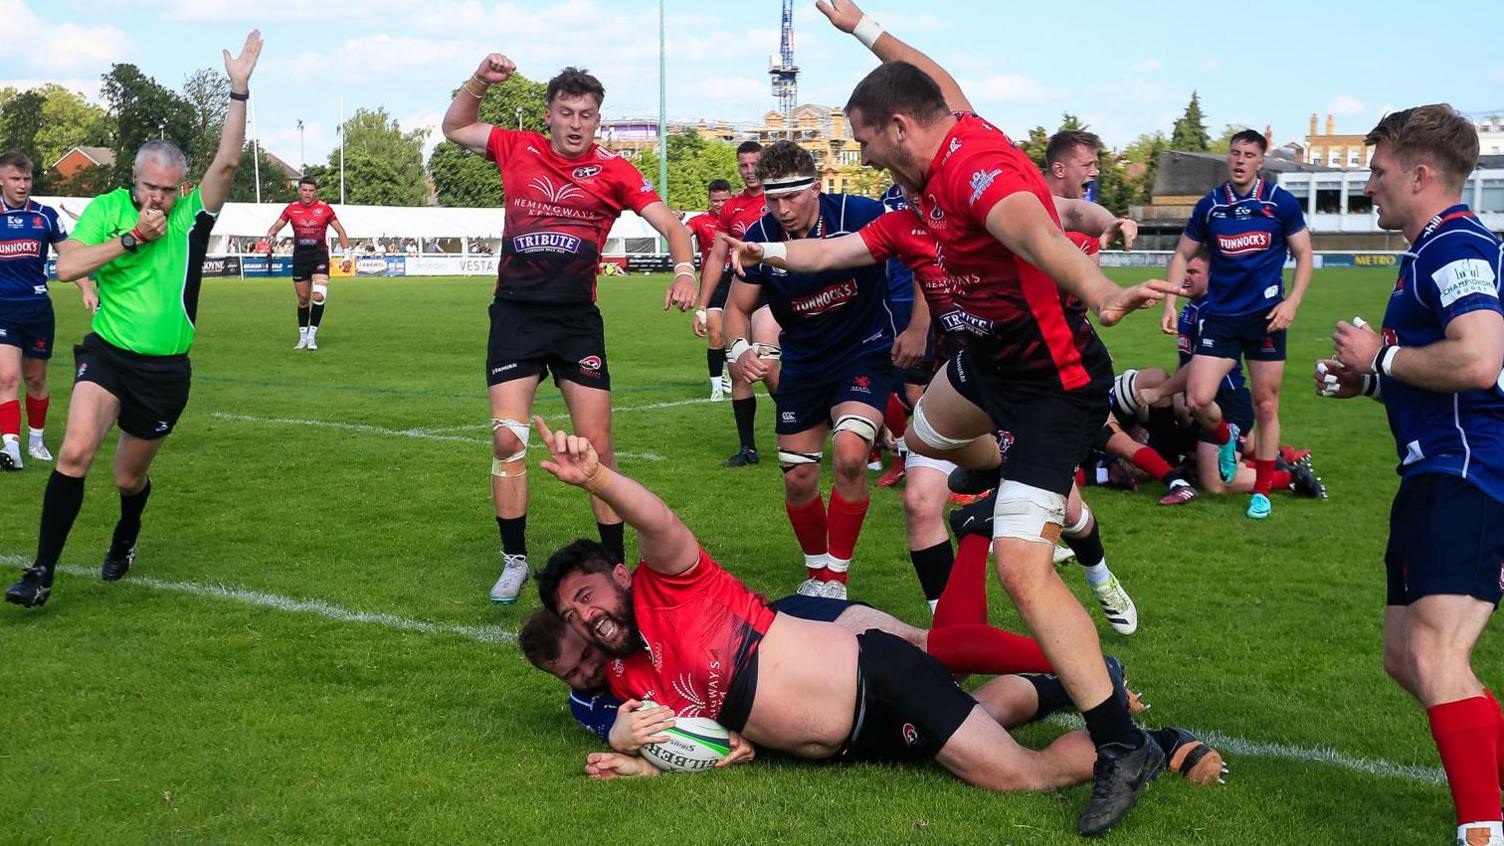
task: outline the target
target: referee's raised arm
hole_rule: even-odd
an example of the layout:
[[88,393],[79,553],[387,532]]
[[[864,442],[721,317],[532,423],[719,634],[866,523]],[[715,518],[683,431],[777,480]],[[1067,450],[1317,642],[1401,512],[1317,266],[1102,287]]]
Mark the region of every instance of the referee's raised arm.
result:
[[230,83],[230,102],[216,155],[204,174],[200,187],[203,206],[209,213],[217,215],[227,199],[241,158],[245,140],[246,104],[249,98],[249,81],[264,43],[258,30],[253,30],[247,37],[239,55],[233,58],[228,50],[223,51],[226,72]]

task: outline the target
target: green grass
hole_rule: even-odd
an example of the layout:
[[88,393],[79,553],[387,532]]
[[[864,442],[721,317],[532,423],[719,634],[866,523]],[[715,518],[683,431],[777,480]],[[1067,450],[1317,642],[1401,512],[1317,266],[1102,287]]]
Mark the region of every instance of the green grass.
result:
[[[292,353],[294,305],[286,282],[210,281],[203,295],[192,402],[153,470],[155,486],[134,574],[119,584],[63,573],[50,605],[36,613],[0,607],[4,728],[0,732],[0,841],[91,843],[315,842],[918,843],[1069,843],[1086,788],[1044,795],[994,795],[962,785],[938,769],[824,766],[771,758],[731,772],[602,785],[581,776],[583,757],[597,745],[568,718],[562,686],[527,666],[513,646],[331,620],[150,588],[140,578],[219,584],[452,625],[517,626],[537,600],[497,609],[484,601],[499,564],[489,491],[483,370],[489,279],[336,281],[318,353]],[[1276,496],[1273,518],[1256,525],[1242,517],[1243,498],[1205,498],[1188,508],[1160,509],[1149,495],[1092,489],[1111,563],[1139,604],[1143,625],[1133,638],[1102,634],[1153,703],[1152,724],[1178,723],[1238,737],[1425,767],[1437,765],[1423,715],[1381,672],[1379,642],[1387,507],[1395,487],[1393,446],[1377,404],[1319,401],[1310,390],[1309,363],[1326,350],[1335,319],[1381,316],[1391,272],[1327,270],[1320,272],[1290,337],[1284,440],[1312,448],[1333,497],[1322,503]],[[1230,783],[1210,790],[1162,777],[1112,843],[1443,843],[1453,830],[1445,787],[1284,758],[1230,755]],[[693,404],[618,414],[617,449],[666,459],[623,459],[622,467],[665,497],[715,555],[756,590],[783,596],[803,578],[802,559],[786,523],[777,468],[720,469],[735,444],[729,405]],[[602,282],[617,408],[704,397],[703,342],[690,335],[688,316],[660,312],[663,277]],[[878,490],[857,552],[852,593],[920,625],[928,617],[905,552],[899,496]],[[586,500],[535,469],[529,533],[534,558],[594,529]],[[0,477],[0,555],[31,555],[46,469]],[[96,568],[116,514],[106,443],[63,561]],[[1120,366],[1172,365],[1174,349],[1147,313],[1103,333]],[[67,349],[86,329],[72,288],[58,285],[59,336],[49,443],[59,446],[72,360]],[[444,427],[470,444],[219,416],[329,421],[395,430]],[[1494,636],[1474,656],[1486,676],[1504,655]],[[1016,629],[1018,618],[994,586],[993,619]],[[545,385],[536,408],[547,416],[563,413],[557,391]],[[772,446],[770,403],[758,415],[761,444]],[[1060,729],[1037,725],[1021,736],[1040,744]],[[1068,583],[1086,597],[1079,573],[1066,572]]]

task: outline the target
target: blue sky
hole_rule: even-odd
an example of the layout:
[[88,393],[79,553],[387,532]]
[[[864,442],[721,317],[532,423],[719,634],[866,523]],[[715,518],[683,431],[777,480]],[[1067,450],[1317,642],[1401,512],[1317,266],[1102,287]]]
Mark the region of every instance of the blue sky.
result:
[[[1338,132],[1364,132],[1389,108],[1445,100],[1469,112],[1504,112],[1504,52],[1496,48],[1504,17],[1502,0],[1453,0],[1424,7],[1388,2],[1360,4],[1218,4],[1192,16],[1181,11],[1187,4],[1078,2],[1067,10],[1053,3],[881,0],[863,8],[890,29],[935,57],[959,78],[980,113],[1015,135],[1038,123],[1053,129],[1064,110],[1080,115],[1114,147],[1155,129],[1166,131],[1197,88],[1213,135],[1228,123],[1273,127],[1277,144],[1306,135],[1310,113],[1335,114]],[[340,95],[349,114],[359,107],[384,107],[409,128],[436,127],[452,90],[491,49],[507,53],[528,76],[544,80],[565,64],[583,64],[603,79],[606,117],[655,116],[658,92],[657,3],[649,0],[537,0],[499,3],[462,0],[159,0],[150,4],[127,0],[0,0],[8,47],[0,57],[0,86],[60,82],[94,97],[111,62],[130,62],[174,88],[196,67],[221,67],[220,47],[237,47],[250,27],[262,29],[267,46],[253,84],[259,136],[269,149],[296,165],[300,155],[296,121],[304,120],[306,160],[320,161],[334,144]],[[777,46],[780,5],[776,0],[731,3],[667,0],[670,118],[753,120],[774,106],[765,69]],[[809,0],[797,0],[795,41],[802,101],[839,106],[874,60],[855,40],[832,29]]]

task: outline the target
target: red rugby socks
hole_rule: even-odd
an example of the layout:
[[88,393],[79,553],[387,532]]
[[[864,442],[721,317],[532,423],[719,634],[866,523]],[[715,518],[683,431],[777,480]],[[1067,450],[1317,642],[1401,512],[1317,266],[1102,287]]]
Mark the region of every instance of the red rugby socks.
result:
[[36,430],[44,430],[49,405],[50,397],[34,398],[29,395],[26,398],[27,421],[30,428]]
[[1453,798],[1458,825],[1484,821],[1497,821],[1500,817],[1500,782],[1498,751],[1501,714],[1496,703],[1483,695],[1427,708],[1431,730],[1439,752]]
[[962,537],[951,570],[949,579],[933,615],[932,630],[944,627],[972,624],[983,624],[987,621],[986,566],[991,545],[990,539],[979,535],[969,534]]
[[1255,459],[1256,478],[1253,493],[1267,496],[1271,489],[1276,463],[1274,459]]
[[1031,638],[981,624],[958,624],[930,629],[927,640],[927,651],[953,673],[1000,675],[1014,673],[1053,673],[1052,666],[1036,642]]
[[0,403],[0,434],[13,435],[19,435],[20,419],[20,405],[17,400]]
[[[824,556],[827,552],[827,519],[824,501],[818,496],[808,503],[797,506],[786,503],[786,511],[800,547],[806,556]],[[808,578],[820,578],[826,568],[807,567]]]
[[828,548],[831,561],[827,577],[840,581],[846,581],[846,569],[853,555],[862,526],[870,504],[870,498],[855,503],[844,499],[837,490],[831,489],[828,518]]

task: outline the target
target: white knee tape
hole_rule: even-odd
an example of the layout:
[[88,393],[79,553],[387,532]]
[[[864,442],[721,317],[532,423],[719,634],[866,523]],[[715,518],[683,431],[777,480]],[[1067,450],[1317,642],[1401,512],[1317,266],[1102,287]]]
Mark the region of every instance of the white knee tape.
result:
[[778,453],[779,468],[786,473],[798,466],[811,464],[819,465],[823,456],[823,451],[807,452],[800,452],[779,448]]
[[936,431],[927,419],[924,410],[924,404],[922,398],[915,406],[910,422],[910,428],[920,441],[935,450],[948,451],[959,450],[969,445],[978,439],[977,437],[961,439],[945,436]]
[[311,288],[311,295],[314,303],[321,304],[327,300],[328,290],[328,286],[324,284],[320,284],[314,283]]
[[526,423],[513,418],[492,418],[493,433],[500,429],[505,428],[520,441],[520,449],[505,458],[498,458],[493,463],[493,475],[503,476],[516,475],[505,472],[498,472],[504,463],[513,462],[525,459],[529,443],[530,429]]
[[1070,526],[1064,528],[1062,534],[1072,537],[1076,537],[1084,533],[1091,521],[1091,512],[1086,504],[1083,502],[1081,508],[1081,514],[1078,520]]
[[994,510],[993,538],[1007,537],[1040,543],[1054,543],[1058,538],[1065,514],[1066,498],[1062,495],[1013,481],[1005,481],[999,488]]
[[845,432],[854,434],[866,442],[869,447],[875,442],[878,434],[878,426],[868,419],[859,415],[847,414],[837,419],[834,428],[834,433]]

